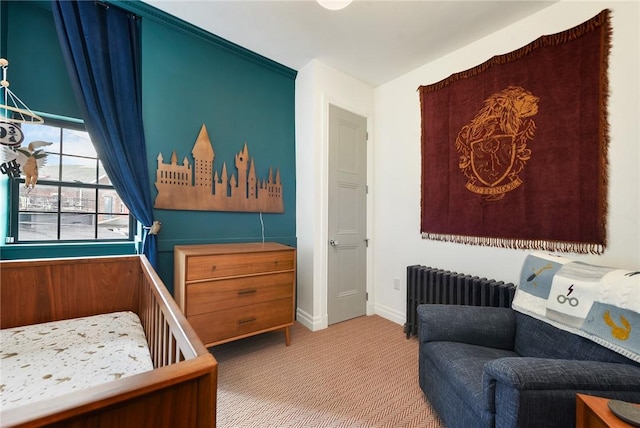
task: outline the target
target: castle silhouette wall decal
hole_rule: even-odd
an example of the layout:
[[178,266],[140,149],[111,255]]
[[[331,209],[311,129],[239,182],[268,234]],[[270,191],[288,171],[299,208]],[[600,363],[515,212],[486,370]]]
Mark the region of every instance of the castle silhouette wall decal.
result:
[[235,166],[238,175],[228,176],[226,161],[223,165],[220,174],[213,169],[215,154],[205,125],[203,124],[191,152],[194,161],[192,166],[186,156],[180,165],[174,149],[169,163],[164,163],[163,153],[158,154],[155,186],[158,192],[153,207],[161,209],[252,212],[283,213],[284,211],[280,172],[276,169],[275,178],[270,167],[268,179],[262,181],[256,176],[254,159],[250,157],[246,141],[243,148],[235,157]]

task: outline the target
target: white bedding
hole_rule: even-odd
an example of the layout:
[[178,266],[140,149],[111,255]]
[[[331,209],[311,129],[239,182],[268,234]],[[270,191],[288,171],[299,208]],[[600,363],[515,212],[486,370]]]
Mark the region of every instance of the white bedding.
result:
[[4,410],[47,398],[82,389],[153,369],[146,339],[138,316],[131,312],[119,312],[94,316],[0,330],[0,409]]

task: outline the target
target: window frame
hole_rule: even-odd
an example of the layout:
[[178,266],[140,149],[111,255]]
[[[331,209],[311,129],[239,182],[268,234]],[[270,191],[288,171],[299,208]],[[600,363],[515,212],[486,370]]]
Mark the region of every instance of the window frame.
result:
[[[9,210],[8,214],[9,220],[7,238],[7,244],[47,244],[51,245],[73,243],[130,243],[136,240],[137,221],[129,211],[128,217],[128,238],[98,238],[98,221],[95,222],[93,233],[94,238],[78,239],[61,239],[61,217],[66,213],[63,209],[60,196],[56,210],[46,212],[57,216],[57,239],[41,240],[19,240],[19,226],[20,214],[25,211],[20,211],[20,186],[24,186],[25,178],[21,176],[17,178],[10,179],[8,196]],[[100,206],[98,196],[100,190],[112,190],[118,194],[112,184],[88,183],[69,181],[63,181],[61,176],[63,165],[62,156],[66,154],[60,151],[60,166],[58,172],[58,180],[39,178],[36,186],[44,185],[57,187],[59,196],[65,187],[70,188],[90,189],[95,191],[96,203],[93,211],[82,213],[94,216],[97,220],[100,215],[111,214],[99,211]],[[38,112],[38,114],[46,119],[46,125],[65,129],[88,132],[82,120],[46,114]],[[98,178],[100,157],[96,153],[96,178]],[[82,158],[88,158],[83,156],[76,156]]]

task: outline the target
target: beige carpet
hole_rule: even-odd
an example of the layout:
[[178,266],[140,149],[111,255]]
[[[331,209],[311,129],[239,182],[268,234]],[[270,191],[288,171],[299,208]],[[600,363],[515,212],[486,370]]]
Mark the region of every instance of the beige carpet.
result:
[[378,316],[369,316],[346,321],[314,333],[296,322],[291,331],[291,346],[285,347],[283,332],[273,332],[214,347],[212,351],[219,363],[217,424],[219,428],[272,427],[417,427],[438,428],[442,425],[418,386],[418,347],[416,338],[406,339],[401,326]]

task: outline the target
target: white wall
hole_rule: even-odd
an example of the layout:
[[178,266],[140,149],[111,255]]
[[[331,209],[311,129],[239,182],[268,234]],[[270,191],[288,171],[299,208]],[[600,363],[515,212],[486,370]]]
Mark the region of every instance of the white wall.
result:
[[[372,159],[373,135],[373,88],[317,60],[313,60],[299,71],[296,80],[296,158],[297,260],[297,320],[313,331],[327,327],[327,260],[328,242],[327,238],[328,162],[328,105],[332,104],[367,118],[367,126],[369,134],[368,157]],[[367,284],[369,295],[368,315],[373,312],[373,293],[371,276],[372,266],[372,251],[369,247],[367,257],[368,261]],[[367,198],[368,229],[372,230],[372,198]],[[372,163],[369,161],[367,174],[369,186],[373,177]]]
[[[569,254],[568,257],[592,263],[640,270],[640,137],[639,133],[640,65],[640,10],[638,2],[585,2],[563,1],[547,8],[498,32],[375,89],[375,156],[373,168],[373,253],[373,271],[372,275],[376,313],[401,324],[405,321],[406,265],[423,264],[490,278],[517,283],[521,264],[528,251],[447,243],[420,239],[420,120],[418,87],[439,81],[454,73],[476,66],[493,56],[516,50],[542,35],[560,32],[584,22],[606,8],[611,8],[613,33],[609,72],[610,85],[609,116],[610,129],[608,247],[602,256]],[[403,284],[400,290],[393,290],[393,278],[399,278]]]

